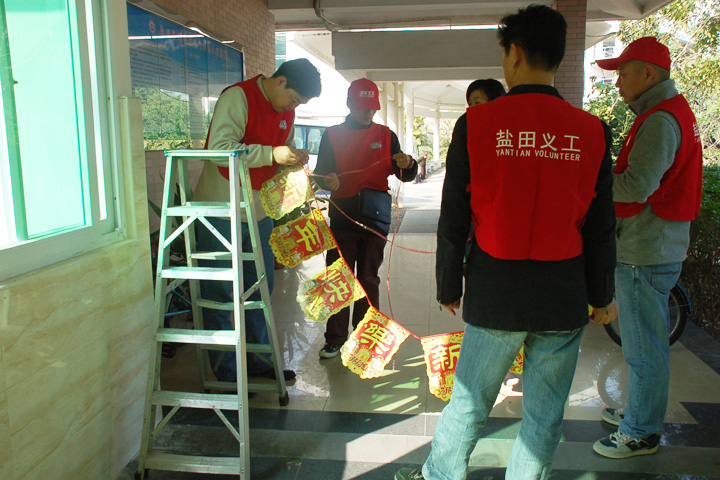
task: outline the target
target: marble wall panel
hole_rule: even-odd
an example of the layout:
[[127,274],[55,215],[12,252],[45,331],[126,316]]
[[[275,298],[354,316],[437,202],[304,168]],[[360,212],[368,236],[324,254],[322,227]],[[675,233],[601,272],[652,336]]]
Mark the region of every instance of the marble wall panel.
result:
[[[12,454],[10,444],[10,432],[7,401],[7,396],[5,386],[5,373],[4,364],[2,358],[2,350],[0,350],[0,478],[5,479],[15,478],[12,467]],[[0,322],[0,335],[2,335],[2,322]]]
[[[112,401],[110,391],[107,355],[107,340],[88,343],[85,348],[72,350],[46,367],[32,373],[26,370],[27,378],[7,391],[12,455],[15,466],[15,473],[18,478],[25,478],[48,456],[60,449],[81,463],[88,456],[87,445],[68,442],[77,432],[89,425],[107,432],[110,426],[110,406]],[[98,440],[109,455],[110,436],[105,433],[105,438]]]
[[[110,452],[108,447],[107,422],[90,422],[67,437],[65,441],[56,450],[49,452],[38,458],[32,469],[15,478],[26,480],[73,479],[107,479],[112,480],[109,473],[109,458]],[[101,413],[101,417],[106,421],[110,415],[109,408]]]
[[[145,183],[144,157],[140,140],[140,154],[133,153],[122,165],[128,239],[0,284],[0,479],[52,479],[57,478],[112,479],[138,451],[150,346],[153,301]],[[142,137],[139,103],[130,101],[137,104],[129,110],[134,119],[126,123],[140,131],[128,136],[122,153],[138,151],[133,142]]]

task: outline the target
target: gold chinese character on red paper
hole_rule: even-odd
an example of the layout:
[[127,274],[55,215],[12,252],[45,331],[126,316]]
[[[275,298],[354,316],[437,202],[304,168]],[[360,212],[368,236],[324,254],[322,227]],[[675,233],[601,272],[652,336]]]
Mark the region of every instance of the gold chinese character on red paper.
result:
[[519,374],[523,374],[524,356],[524,347],[521,347],[520,351],[516,357],[509,371],[512,373]]
[[344,365],[362,378],[373,378],[381,375],[385,367],[402,343],[410,335],[409,331],[371,306],[362,320],[341,349],[341,357]]
[[312,197],[312,190],[310,187],[307,174],[301,165],[296,165],[285,169],[263,184],[260,193],[260,198],[267,215],[275,219],[279,219],[288,213],[296,209]]
[[[454,382],[454,378],[461,347],[463,332],[452,333],[430,336],[421,338],[429,381],[429,389],[432,394],[441,399],[446,401],[450,399]],[[509,371],[520,375],[523,370],[523,348],[521,348]]]
[[310,213],[275,228],[270,238],[270,244],[277,260],[286,266],[293,267],[307,259],[326,250],[332,249],[337,246],[321,211],[313,209]]
[[456,332],[420,338],[423,347],[427,369],[427,373],[429,380],[429,389],[432,394],[443,400],[449,400],[452,392],[455,370],[463,335],[463,332]]
[[309,318],[318,321],[324,321],[353,302],[365,296],[364,291],[345,261],[341,257],[321,272],[305,282],[299,288],[297,298],[301,308]]
[[453,344],[449,345],[437,345],[432,348],[429,356],[433,366],[433,370],[438,371],[442,370],[449,371],[454,371],[456,366],[459,355],[460,348],[460,344]]

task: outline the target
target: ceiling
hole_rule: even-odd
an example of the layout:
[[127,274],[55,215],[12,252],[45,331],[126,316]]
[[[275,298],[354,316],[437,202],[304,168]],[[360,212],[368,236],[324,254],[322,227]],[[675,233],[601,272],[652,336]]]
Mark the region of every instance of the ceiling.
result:
[[[437,110],[439,104],[448,116],[456,116],[453,112],[463,112],[465,107],[465,90],[470,81],[479,78],[496,78],[502,81],[501,56],[494,27],[502,17],[532,3],[554,6],[556,2],[545,0],[526,1],[450,0],[268,0],[268,7],[275,16],[276,31],[296,31],[293,41],[334,68],[350,81],[364,76],[378,82],[402,82],[407,95],[411,91],[421,115],[423,109]],[[587,0],[586,49],[613,34],[616,27],[612,21],[645,18],[673,0]]]

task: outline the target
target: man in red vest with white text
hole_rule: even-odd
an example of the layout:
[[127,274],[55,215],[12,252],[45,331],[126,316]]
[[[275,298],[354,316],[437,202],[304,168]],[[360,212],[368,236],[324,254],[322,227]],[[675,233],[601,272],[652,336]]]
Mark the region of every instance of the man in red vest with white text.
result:
[[702,147],[695,117],[684,97],[678,93],[670,76],[671,61],[668,48],[653,37],[644,37],[631,43],[618,58],[596,61],[600,68],[618,71],[617,87],[626,104],[638,115],[621,149],[615,170],[613,190],[617,220],[617,265],[615,273],[616,295],[620,310],[620,325],[624,358],[630,368],[628,403],[624,409],[607,408],[601,414],[602,421],[618,426],[618,431],[594,443],[596,453],[611,458],[624,458],[657,452],[667,406],[669,385],[668,300],[669,292],[677,281],[689,246],[690,223],[699,213],[702,188]]
[[[611,134],[599,119],[564,101],[553,84],[556,71],[564,55],[567,24],[561,13],[546,6],[532,5],[502,19],[497,33],[503,52],[503,70],[509,90],[505,96],[468,108],[466,117],[458,120],[447,157],[437,241],[436,273],[438,302],[453,315],[463,299],[462,315],[466,325],[455,373],[452,395],[437,424],[430,453],[421,470],[402,469],[396,473],[395,480],[465,480],[469,456],[477,444],[504,379],[520,349],[524,346],[523,417],[504,478],[515,480],[541,480],[549,478],[553,457],[561,436],[564,410],[574,375],[581,338],[588,319],[588,303],[594,307],[593,320],[604,324],[614,319],[617,307],[614,302],[615,222],[612,200]],[[465,271],[462,264],[472,219],[475,234]]]
[[[281,166],[305,163],[308,158],[307,153],[295,149],[293,132],[294,108],[321,94],[320,74],[306,58],[284,62],[271,77],[257,76],[226,88],[221,94],[215,107],[205,146],[212,150],[248,149],[247,158],[254,197],[253,207],[259,230],[266,276],[271,293],[274,285],[274,257],[269,241],[273,226],[272,218],[266,215],[259,197],[259,192],[264,182],[273,177]],[[194,201],[229,201],[228,168],[206,161],[193,196]],[[268,345],[269,341],[263,310],[251,309],[246,312],[246,343]],[[216,379],[233,383],[237,377],[235,354],[209,351],[211,363]],[[226,303],[233,301],[232,282],[200,281],[202,299]],[[204,327],[210,329],[232,329],[231,311],[203,308]],[[275,378],[275,372],[268,362],[253,354],[248,354],[247,375]],[[226,249],[207,228],[197,228],[197,247],[199,251],[222,251]],[[248,289],[258,280],[253,262],[243,262],[244,290]],[[229,219],[207,218],[227,239],[231,238]],[[242,218],[242,252],[253,251],[246,218]],[[230,261],[201,261],[200,266],[230,267]],[[295,379],[294,371],[285,370],[285,380]],[[260,300],[260,294],[258,290],[248,300]]]
[[[352,82],[349,88],[347,103],[350,113],[343,124],[327,128],[323,135],[318,152],[318,161],[315,173],[326,177],[320,179],[320,183],[332,192],[332,202],[329,209],[330,227],[339,247],[327,253],[327,265],[331,264],[342,255],[357,278],[367,295],[353,304],[352,326],[356,327],[363,318],[370,304],[378,308],[380,279],[378,273],[383,260],[386,235],[389,231],[391,208],[391,197],[389,193],[388,175],[393,175],[405,182],[415,179],[418,165],[410,156],[402,153],[397,135],[387,127],[371,121],[380,108],[378,87],[369,79],[363,78]],[[350,320],[350,307],[346,307],[328,319],[325,335],[326,343],[319,353],[321,358],[334,358],[347,339]],[[370,228],[375,232],[357,225],[354,220]]]

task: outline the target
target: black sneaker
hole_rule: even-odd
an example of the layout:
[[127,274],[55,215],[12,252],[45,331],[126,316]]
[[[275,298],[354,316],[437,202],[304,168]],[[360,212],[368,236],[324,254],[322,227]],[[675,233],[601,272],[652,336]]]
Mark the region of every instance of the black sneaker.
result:
[[636,439],[618,431],[605,438],[596,441],[593,446],[594,451],[603,456],[616,459],[622,459],[640,455],[647,455],[657,453],[659,446],[660,434],[654,434],[641,439]]
[[319,353],[320,358],[327,359],[332,358],[338,355],[342,346],[329,343],[326,343]]
[[[271,379],[276,381],[276,374],[274,368],[270,368],[266,370],[255,374],[249,374],[249,376],[262,377]],[[286,382],[296,379],[296,373],[292,370],[283,370],[283,377]]]
[[394,480],[424,480],[421,469],[401,468],[395,475]]

